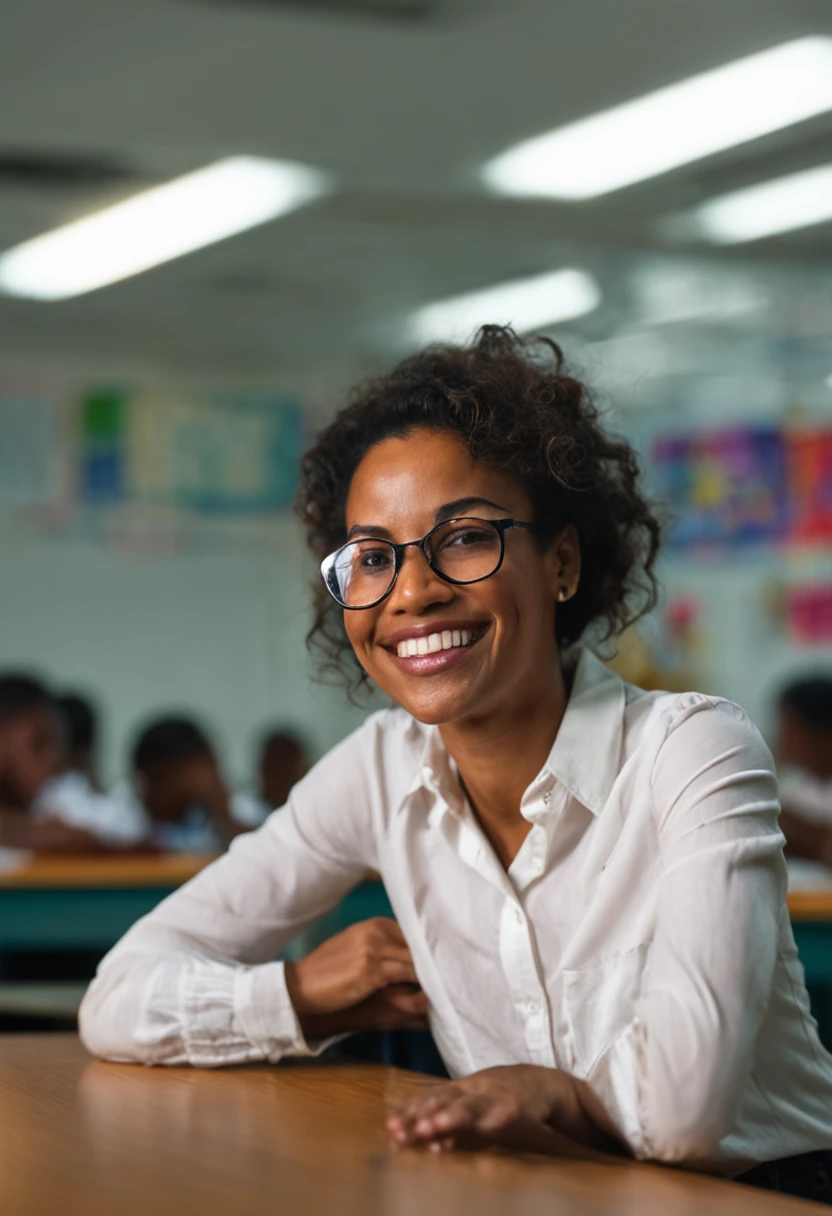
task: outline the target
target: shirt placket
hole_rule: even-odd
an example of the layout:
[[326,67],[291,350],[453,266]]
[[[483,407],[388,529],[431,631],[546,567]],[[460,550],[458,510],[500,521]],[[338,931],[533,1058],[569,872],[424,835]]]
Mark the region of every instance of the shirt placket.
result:
[[[474,820],[470,810],[466,808],[463,817],[460,851],[463,860],[499,890],[503,898],[499,924],[499,955],[504,976],[510,991],[516,1012],[524,1027],[525,1044],[532,1063],[550,1067],[558,1066],[553,1040],[548,998],[537,960],[532,928],[522,902],[522,891],[545,871],[548,842],[545,827],[536,823],[520,850],[524,854],[519,885],[508,876],[484,841],[481,830]],[[548,810],[550,796],[547,792],[541,801]]]

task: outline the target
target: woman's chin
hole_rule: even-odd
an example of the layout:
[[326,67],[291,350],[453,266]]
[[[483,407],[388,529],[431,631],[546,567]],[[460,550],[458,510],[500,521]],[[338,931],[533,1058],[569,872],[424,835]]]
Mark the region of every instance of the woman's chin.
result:
[[408,689],[408,694],[398,696],[391,694],[398,704],[415,719],[424,725],[439,726],[451,723],[476,711],[477,696],[472,696],[472,689],[435,688],[430,690],[426,689],[418,695],[414,695]]

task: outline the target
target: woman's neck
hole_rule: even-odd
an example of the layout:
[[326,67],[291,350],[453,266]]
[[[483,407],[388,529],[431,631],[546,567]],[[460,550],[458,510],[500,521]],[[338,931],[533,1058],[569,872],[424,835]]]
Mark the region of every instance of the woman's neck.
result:
[[462,784],[477,817],[504,865],[509,865],[531,825],[521,816],[520,805],[524,792],[541,770],[550,752],[565,711],[568,694],[560,664],[556,663],[550,678],[526,690],[523,700],[484,718],[464,720],[439,727],[444,744],[457,764]]

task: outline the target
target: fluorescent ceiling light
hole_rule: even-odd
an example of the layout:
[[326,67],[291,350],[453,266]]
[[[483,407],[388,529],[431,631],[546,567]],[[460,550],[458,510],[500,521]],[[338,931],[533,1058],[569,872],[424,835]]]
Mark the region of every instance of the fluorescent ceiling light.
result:
[[789,126],[832,109],[832,38],[805,37],[733,62],[519,144],[487,163],[482,173],[487,184],[499,193],[526,196],[543,196],[571,200],[593,198]]
[[28,241],[0,256],[0,292],[42,300],[64,299],[103,287],[287,213],[325,192],[329,178],[321,171],[289,162],[245,156],[227,158]]
[[832,219],[832,165],[824,165],[720,196],[701,205],[688,214],[666,222],[664,228],[668,235],[685,238],[699,237],[715,244],[724,245],[750,242],[780,233],[815,225]]
[[596,281],[582,270],[564,269],[558,271],[511,281],[483,290],[449,298],[421,308],[409,319],[408,336],[417,343],[468,341],[482,324],[509,324],[518,332],[526,332],[585,314],[597,307],[602,296]]

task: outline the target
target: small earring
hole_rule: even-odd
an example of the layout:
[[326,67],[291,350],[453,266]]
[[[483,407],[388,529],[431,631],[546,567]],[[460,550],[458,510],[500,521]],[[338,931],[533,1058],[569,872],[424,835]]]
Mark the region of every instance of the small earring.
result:
[[567,591],[565,587],[561,587],[558,592],[558,599],[561,603],[567,599]]

